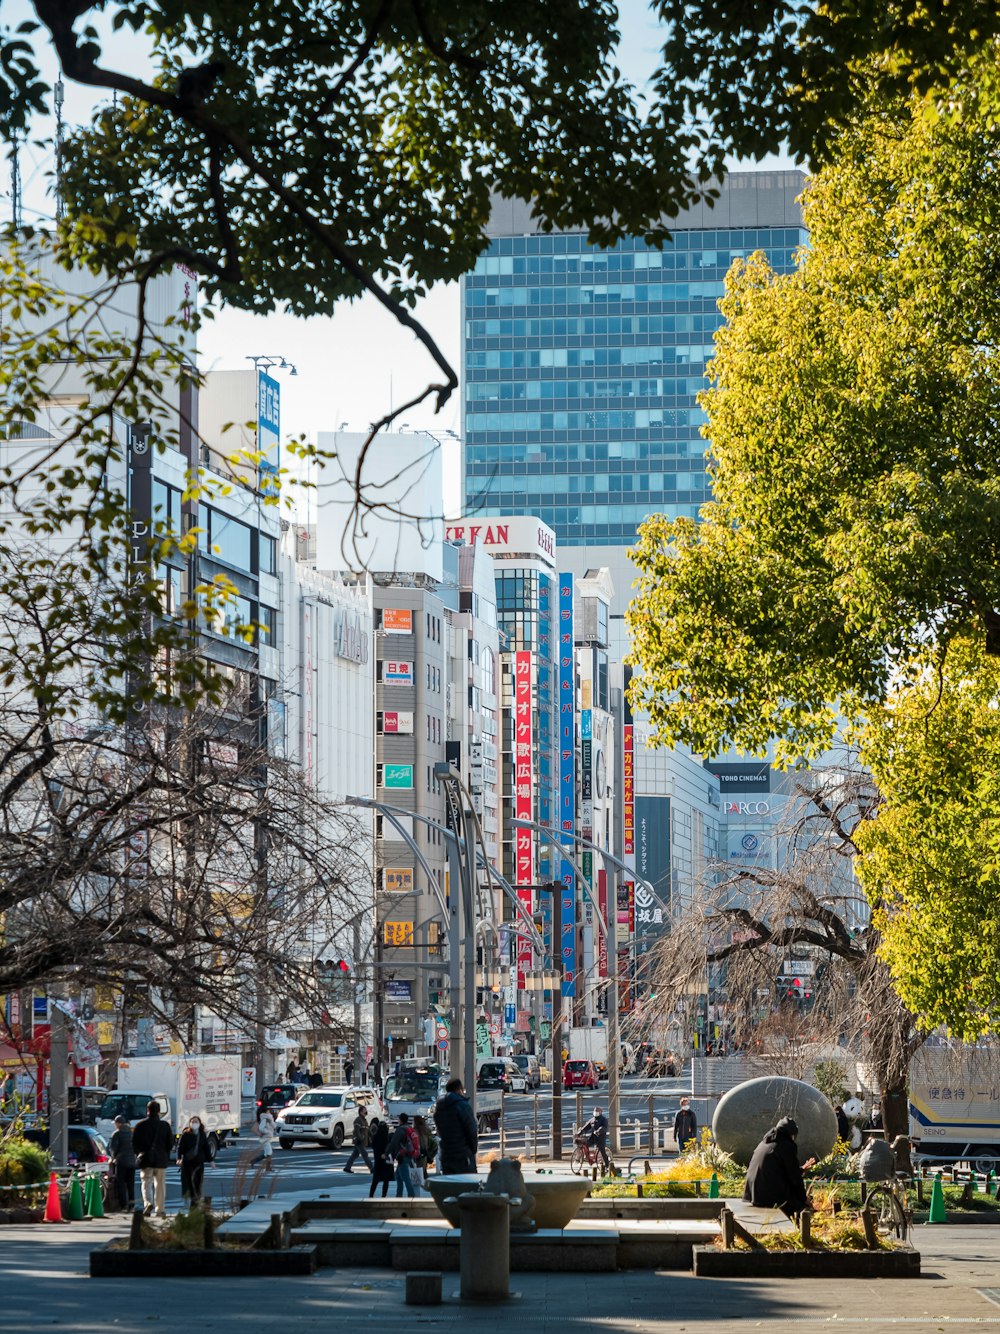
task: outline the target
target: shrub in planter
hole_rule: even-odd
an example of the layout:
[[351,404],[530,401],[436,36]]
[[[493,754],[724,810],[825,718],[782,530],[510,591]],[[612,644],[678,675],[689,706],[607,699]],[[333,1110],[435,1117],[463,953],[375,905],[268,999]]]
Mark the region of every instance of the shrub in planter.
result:
[[0,1187],[40,1184],[46,1181],[51,1170],[51,1156],[48,1151],[33,1143],[17,1137],[13,1137],[0,1142]]

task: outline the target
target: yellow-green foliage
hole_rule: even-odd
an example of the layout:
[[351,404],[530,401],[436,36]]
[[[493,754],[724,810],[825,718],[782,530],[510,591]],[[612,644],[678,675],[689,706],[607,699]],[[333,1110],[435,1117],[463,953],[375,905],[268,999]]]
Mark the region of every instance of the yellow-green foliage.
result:
[[0,1146],[0,1186],[19,1186],[43,1183],[51,1170],[51,1156],[48,1151],[29,1141],[16,1137],[4,1141]]

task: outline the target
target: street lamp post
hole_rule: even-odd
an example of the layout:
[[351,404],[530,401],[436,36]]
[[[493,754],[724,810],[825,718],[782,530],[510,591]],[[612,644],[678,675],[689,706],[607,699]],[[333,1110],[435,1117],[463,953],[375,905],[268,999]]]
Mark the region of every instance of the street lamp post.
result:
[[[591,887],[568,848],[562,842],[562,835],[537,822],[516,818],[512,822],[515,828],[520,827],[530,828],[546,839],[571,866],[585,893],[589,894],[600,926],[605,931],[610,967],[612,947],[615,947],[614,973],[608,1007],[609,1079],[609,1126],[611,1131],[613,1151],[617,1149],[620,1097],[620,1052],[616,933],[609,924],[617,919],[617,893],[606,917],[595,900]],[[610,852],[579,836],[574,836],[573,842],[597,853],[620,872],[629,876],[647,888],[656,902],[665,907],[652,885]],[[559,903],[559,943],[561,964],[561,897]]]

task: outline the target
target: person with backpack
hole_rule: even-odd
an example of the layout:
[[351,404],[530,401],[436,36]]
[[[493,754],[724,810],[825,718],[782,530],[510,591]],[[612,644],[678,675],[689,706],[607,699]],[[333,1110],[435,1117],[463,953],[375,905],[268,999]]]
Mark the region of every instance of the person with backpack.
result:
[[419,1156],[419,1142],[416,1132],[409,1123],[408,1113],[400,1113],[398,1125],[389,1142],[388,1154],[396,1166],[396,1198],[400,1198],[404,1192],[411,1198],[415,1197],[412,1169]]

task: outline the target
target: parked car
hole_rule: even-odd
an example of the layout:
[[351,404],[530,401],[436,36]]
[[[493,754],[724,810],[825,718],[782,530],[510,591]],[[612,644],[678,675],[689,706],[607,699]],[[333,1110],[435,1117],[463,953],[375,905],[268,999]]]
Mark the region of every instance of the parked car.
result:
[[284,1107],[295,1101],[304,1090],[303,1086],[287,1083],[265,1085],[256,1099],[256,1111],[258,1116],[265,1105],[275,1114]]
[[[69,1166],[80,1164],[95,1164],[102,1165],[105,1172],[110,1161],[110,1154],[106,1140],[92,1126],[72,1124],[68,1127],[68,1142]],[[50,1147],[50,1132],[48,1126],[29,1126],[22,1131],[23,1138],[46,1149]]]
[[359,1107],[365,1106],[369,1121],[374,1117],[384,1119],[386,1114],[383,1102],[377,1090],[369,1086],[321,1086],[304,1090],[296,1101],[281,1109],[276,1116],[276,1131],[281,1149],[291,1149],[296,1142],[311,1143],[337,1150],[351,1137]]
[[529,1054],[517,1054],[512,1059],[524,1075],[528,1090],[541,1088],[541,1068],[536,1056]]
[[499,1089],[506,1092],[525,1092],[527,1085],[525,1075],[511,1058],[498,1058],[483,1061],[478,1072],[476,1087],[480,1090]]
[[584,1088],[597,1089],[599,1085],[599,1078],[596,1066],[592,1060],[583,1058],[571,1058],[565,1062],[563,1069],[563,1084],[565,1089],[576,1088]]

